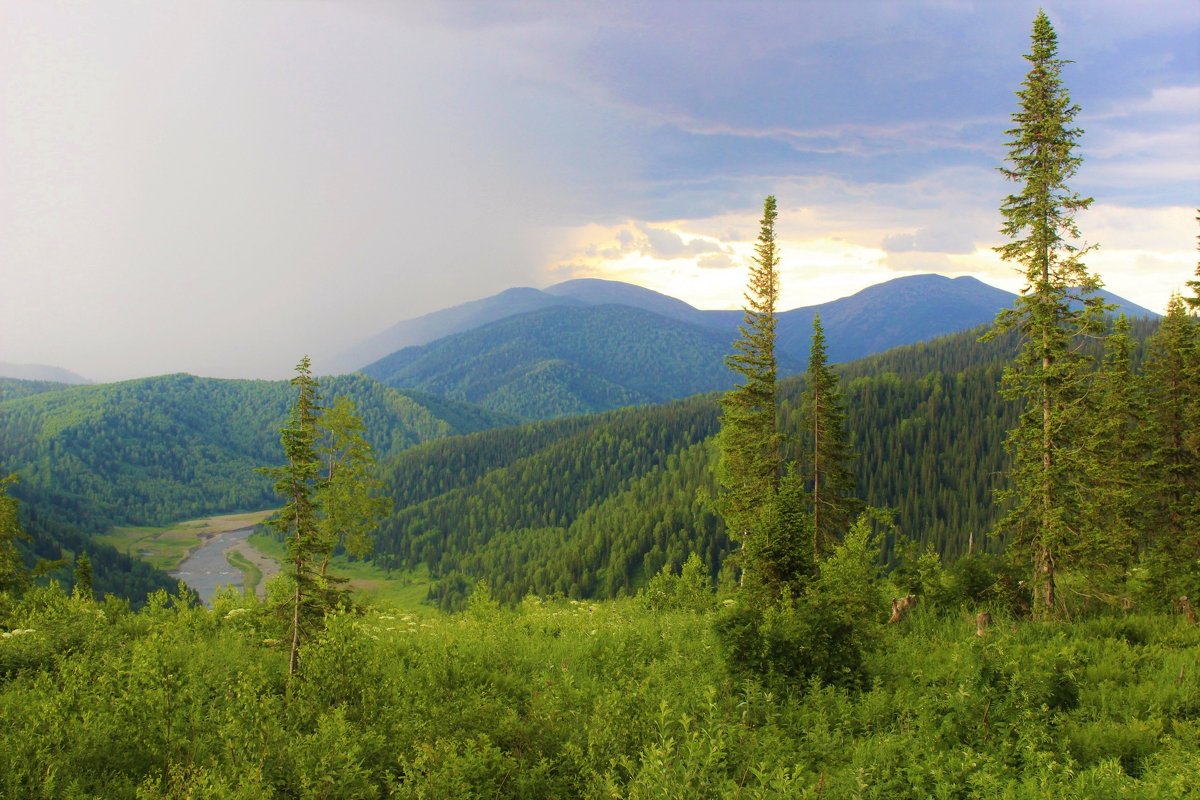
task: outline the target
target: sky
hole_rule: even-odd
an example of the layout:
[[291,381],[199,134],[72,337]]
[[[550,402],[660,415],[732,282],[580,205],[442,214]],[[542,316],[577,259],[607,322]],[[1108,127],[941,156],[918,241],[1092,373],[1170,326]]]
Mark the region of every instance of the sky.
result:
[[1084,240],[1098,247],[1086,260],[1111,291],[1159,312],[1196,269],[1196,209],[1200,204],[1200,2],[1157,0],[907,0],[496,2],[198,0],[75,2],[0,0],[0,362],[54,364],[100,382],[176,372],[239,378],[286,378],[304,353],[321,362],[401,320],[519,286],[543,287],[572,278],[597,277],[634,282],[705,308],[739,308],[764,196],[777,196],[783,309],[825,302],[892,278],[928,272],[972,276],[1014,292],[1023,285],[1017,269],[998,259],[1001,199],[1014,187],[999,175],[1036,9],[1044,7],[1058,34],[1064,82],[1081,111],[1080,167],[1071,188],[1096,200],[1077,220]]

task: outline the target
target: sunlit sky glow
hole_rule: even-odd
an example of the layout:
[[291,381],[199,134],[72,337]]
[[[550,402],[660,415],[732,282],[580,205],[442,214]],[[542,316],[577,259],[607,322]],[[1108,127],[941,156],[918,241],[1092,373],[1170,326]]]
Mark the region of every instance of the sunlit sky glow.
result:
[[[417,2],[262,0],[79,3],[0,1],[0,362],[55,364],[100,381],[179,371],[223,377],[283,377],[305,352],[321,362],[398,321],[520,285],[542,287],[577,276],[628,280],[707,308],[738,307],[764,195],[778,196],[784,308],[823,302],[893,277],[928,272],[969,275],[1015,292],[1020,277],[991,250],[1002,241],[997,206],[1009,188],[998,174],[1037,3],[933,0],[908,2]],[[1079,219],[1084,238],[1100,246],[1087,260],[1112,291],[1157,311],[1194,274],[1200,182],[1200,3],[1066,0],[1042,3],[1057,28],[1071,96],[1081,107],[1083,165],[1072,187],[1097,199]]]

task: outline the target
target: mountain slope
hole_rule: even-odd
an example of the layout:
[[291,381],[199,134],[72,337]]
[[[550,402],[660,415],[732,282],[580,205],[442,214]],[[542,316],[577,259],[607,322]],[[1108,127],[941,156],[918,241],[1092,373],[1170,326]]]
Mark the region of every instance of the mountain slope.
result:
[[[628,405],[662,401],[729,387],[731,379],[720,365],[738,333],[742,311],[701,311],[679,300],[637,286],[613,281],[585,279],[565,282],[544,290],[517,290],[416,320],[422,332],[466,328],[424,345],[401,349],[363,368],[363,372],[394,386],[412,387],[531,419],[600,411]],[[784,312],[777,316],[777,349],[782,375],[801,370],[807,361],[814,315],[821,314],[832,362],[843,362],[992,322],[1000,309],[1011,306],[1016,296],[970,277],[950,278],[933,274],[902,277],[837,300]],[[548,307],[482,324],[483,320],[540,302]],[[1112,296],[1119,308],[1132,316],[1154,316],[1151,312]]]
[[[391,386],[419,389],[532,419],[598,411],[629,405],[651,403],[729,387],[733,379],[723,362],[730,340],[716,332],[628,306],[606,305],[598,306],[567,306],[532,312],[443,339],[426,346],[402,350],[365,368],[362,372]],[[785,368],[797,369],[799,365],[785,358]]]
[[[87,506],[90,520],[127,524],[158,524],[192,516],[264,507],[274,501],[268,479],[255,473],[255,468],[282,460],[278,432],[294,396],[288,382],[207,379],[181,374],[102,385],[74,387],[15,398],[0,404],[0,471],[17,471],[21,477],[20,494],[36,493],[53,507]],[[321,382],[322,397],[345,395],[355,400],[377,454],[384,456],[429,439],[491,427],[510,419],[437,398],[427,405],[358,374]],[[436,415],[431,408],[453,417],[455,425]]]
[[403,321],[347,350],[332,361],[330,372],[351,372],[404,348],[421,345],[441,338],[477,328],[499,320],[553,306],[580,304],[570,297],[558,297],[535,289],[522,287],[510,289],[493,296],[444,309]]
[[[1012,305],[1015,295],[970,277],[951,278],[930,274],[900,277],[836,300],[779,313],[779,350],[798,360],[806,361],[813,314],[820,313],[827,333],[838,348],[830,352],[831,361],[842,361],[991,322],[999,310]],[[420,345],[539,309],[562,306],[623,305],[719,332],[732,342],[743,313],[733,310],[700,310],[680,300],[633,284],[599,279],[575,279],[541,289],[519,288],[402,322],[350,350],[336,363],[337,370],[355,370],[404,348]],[[1101,295],[1118,304],[1118,311],[1133,317],[1158,317],[1155,313],[1103,291]]]
[[815,306],[800,308],[779,315],[778,346],[781,351],[806,354],[811,340],[813,317],[819,312],[829,343],[829,359],[833,362],[844,362],[900,346],[975,327],[993,321],[999,309],[1011,304],[1014,295],[969,277],[953,278],[930,274],[902,278],[867,288],[851,296]]
[[[395,492],[396,509],[380,529],[376,559],[389,566],[426,566],[438,581],[434,596],[447,607],[454,607],[478,579],[487,578],[496,596],[514,602],[529,592],[599,598],[631,593],[666,563],[677,565],[695,551],[715,573],[732,549],[711,502],[719,396],[705,395],[658,406],[622,410],[438,440],[409,449],[388,461],[387,480]],[[984,344],[977,341],[982,328],[900,348],[839,366],[853,448],[860,454],[854,468],[860,496],[872,505],[896,509],[900,533],[953,558],[965,552],[973,535],[976,549],[999,546],[984,537],[997,514],[991,496],[1005,470],[1004,433],[1015,424],[1017,409],[996,392],[1004,368],[1016,351],[1015,335]],[[801,379],[780,381],[781,422],[789,458],[799,457]],[[1134,334],[1144,340],[1157,323],[1136,322]]]

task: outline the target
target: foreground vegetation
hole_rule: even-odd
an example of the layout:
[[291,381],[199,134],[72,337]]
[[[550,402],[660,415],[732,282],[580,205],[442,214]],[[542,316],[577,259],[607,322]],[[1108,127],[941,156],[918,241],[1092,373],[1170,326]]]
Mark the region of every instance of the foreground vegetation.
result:
[[53,588],[32,589],[19,601],[0,594],[0,796],[28,798],[501,797],[523,798],[818,797],[824,798],[1185,797],[1200,777],[1200,627],[1166,615],[1099,616],[1070,624],[1014,622],[998,613],[982,638],[963,607],[923,605],[898,625],[883,625],[884,608],[872,609],[861,666],[832,681],[789,682],[770,675],[751,677],[731,667],[716,630],[729,605],[691,578],[661,576],[640,597],[601,603],[529,600],[505,610],[478,591],[463,614],[423,618],[385,609],[338,612],[303,649],[299,678],[288,683],[285,623],[256,600],[227,591],[210,610],[157,595],[138,613],[112,598],[100,604]]

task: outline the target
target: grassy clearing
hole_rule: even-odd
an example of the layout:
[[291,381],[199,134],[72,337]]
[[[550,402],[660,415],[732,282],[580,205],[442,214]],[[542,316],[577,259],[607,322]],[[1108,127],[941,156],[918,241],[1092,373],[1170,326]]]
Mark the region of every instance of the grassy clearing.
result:
[[240,551],[231,549],[226,554],[226,558],[229,564],[239,570],[243,576],[243,589],[256,593],[263,578],[263,572]]
[[96,537],[98,541],[108,544],[165,571],[175,570],[191,551],[213,536],[235,530],[256,525],[264,520],[273,512],[269,510],[216,516],[184,521],[161,527],[115,527],[107,534]]
[[[426,569],[414,570],[394,570],[389,572],[371,563],[348,559],[344,556],[337,556],[331,562],[330,571],[337,576],[348,579],[350,589],[358,601],[365,604],[405,611],[409,613],[427,614],[434,613],[434,609],[424,603],[431,583]],[[286,564],[286,546],[269,535],[255,532],[247,540],[256,550]]]

